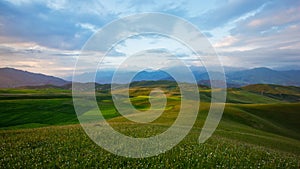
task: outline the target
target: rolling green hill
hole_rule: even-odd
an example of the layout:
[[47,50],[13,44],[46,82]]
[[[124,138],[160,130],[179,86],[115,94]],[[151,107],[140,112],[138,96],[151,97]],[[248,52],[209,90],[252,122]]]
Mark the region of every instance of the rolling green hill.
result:
[[246,86],[242,88],[244,90],[265,96],[275,99],[290,102],[299,102],[300,100],[300,87],[290,86],[271,85],[261,84],[255,84],[257,85],[252,85]]
[[[199,114],[194,127],[185,139],[171,150],[154,157],[142,159],[133,159],[116,156],[104,150],[91,141],[79,125],[73,106],[70,91],[51,87],[41,89],[0,89],[0,96],[0,150],[0,168],[40,167],[63,168],[89,168],[94,167],[99,168],[219,168],[298,168],[300,164],[300,110],[300,103],[293,100],[278,98],[267,95],[266,93],[292,95],[299,95],[299,88],[268,85],[253,85],[237,89],[228,89],[227,102],[221,122],[212,137],[205,144],[199,144],[197,141],[210,107],[210,88],[203,86],[199,87],[201,101]],[[149,94],[151,89],[159,86],[165,91],[168,101],[165,111],[160,118],[148,124],[135,123],[121,116],[114,107],[107,85],[98,85],[97,96],[98,105],[105,117],[115,130],[132,137],[146,137],[158,134],[168,129],[176,119],[180,101],[180,94],[175,84],[162,82],[158,85],[144,82],[131,84],[130,94],[132,104],[138,109],[143,111],[149,108]],[[91,120],[97,113],[90,111],[80,116]],[[264,90],[264,94],[261,94],[260,90]]]

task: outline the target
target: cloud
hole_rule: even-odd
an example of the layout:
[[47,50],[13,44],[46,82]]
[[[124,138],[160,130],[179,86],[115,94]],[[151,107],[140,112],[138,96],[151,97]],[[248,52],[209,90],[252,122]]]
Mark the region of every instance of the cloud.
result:
[[[74,68],[75,62],[78,55],[79,51],[69,51],[65,50],[53,49],[42,46],[40,46],[33,42],[27,43],[24,42],[20,43],[4,43],[0,44],[0,57],[1,61],[0,63],[0,67],[12,67],[21,69],[25,69],[29,71],[38,72],[52,75],[61,76],[61,77],[68,74],[71,74]],[[61,57],[62,54],[65,57]]]
[[214,46],[218,48],[231,46],[231,45],[237,41],[237,39],[233,36],[228,36],[226,37],[220,41],[215,44]]
[[[16,37],[30,41],[34,41],[44,46],[63,49],[77,49],[81,47],[91,34],[97,30],[95,29],[101,27],[115,19],[132,14],[143,12],[163,12],[178,15],[189,16],[189,12],[195,2],[190,0],[187,4],[185,1],[177,1],[165,0],[167,1],[152,0],[142,3],[139,1],[123,1],[119,0],[115,1],[103,1],[93,0],[88,3],[81,1],[57,0],[47,0],[43,1],[33,0],[14,0],[10,1],[0,1],[0,21],[1,25],[5,25],[4,29],[1,29],[0,34],[3,36]],[[64,42],[62,43],[57,43],[57,41]],[[200,5],[204,8],[205,8],[205,5]]]
[[[271,0],[264,1],[260,0],[254,1],[232,0],[224,1],[216,0],[203,2],[195,0],[188,1],[158,0],[140,1],[136,0],[128,1],[117,0],[113,1],[103,1],[93,0],[88,3],[84,1],[56,0],[6,0],[0,2],[0,55],[1,61],[0,66],[9,66],[39,72],[62,76],[66,74],[72,74],[72,70],[82,47],[92,34],[100,28],[116,19],[133,14],[143,12],[159,12],[176,15],[189,21],[202,30],[204,35],[213,43],[225,65],[253,67],[268,65],[285,65],[299,63],[300,35],[300,1],[288,0],[283,1]],[[197,59],[188,52],[182,49],[175,42],[155,38],[148,40],[140,38],[119,45],[108,53],[105,63],[106,68],[112,66],[126,56],[143,50],[155,48],[159,46],[167,48],[181,58],[192,64],[197,64]],[[88,51],[83,59],[84,65],[81,71],[89,71],[88,63],[98,61],[98,57],[103,55],[102,50]],[[124,24],[115,30],[124,30],[128,25]],[[165,23],[167,29],[173,30],[170,23]],[[111,38],[114,34],[114,29],[106,35]],[[148,24],[151,22],[146,20],[143,24]],[[191,40],[195,37],[190,32]],[[162,18],[154,18],[159,21]]]
[[[25,1],[10,3],[1,0],[0,5],[0,24],[6,26],[1,26],[0,36],[3,36],[16,39],[18,41],[32,41],[47,47],[72,50],[73,49],[80,49],[88,38],[92,35],[92,31],[96,31],[97,28],[103,25],[102,17],[99,17],[91,13],[81,14],[85,11],[84,6],[80,6],[80,4],[72,3],[68,3],[66,6],[60,3],[56,3],[48,1],[45,2],[41,1]],[[95,6],[91,7],[85,7],[88,9],[95,9]],[[106,19],[110,20],[111,18],[107,17]],[[81,26],[77,25],[81,22]],[[63,8],[68,8],[69,10],[65,9]],[[77,8],[80,8],[77,12]]]
[[232,34],[243,34],[243,32],[247,32],[247,34],[259,34],[270,33],[282,30],[286,28],[286,26],[292,25],[295,24],[299,24],[300,20],[300,1],[295,1],[287,0],[285,1],[275,1],[266,5],[263,10],[255,15],[250,17],[245,20],[242,21],[237,24],[236,28],[231,31]]
[[300,64],[299,55],[300,57],[300,16],[298,11],[300,10],[300,1],[275,1],[264,6],[263,10],[259,11],[258,13],[236,23],[235,27],[231,29],[230,34],[214,44],[218,52],[222,57],[223,62],[228,65],[234,66],[235,65],[242,65],[250,67],[265,66],[274,67],[282,65],[296,64]]
[[257,9],[266,3],[266,1],[260,0],[252,1],[236,0],[232,0],[230,1],[221,3],[214,8],[211,9],[199,16],[195,16],[195,17],[191,19],[192,22],[197,24],[200,28],[207,30],[207,29],[211,29],[222,26],[231,21],[240,17],[241,16],[250,12]]
[[94,25],[87,23],[79,23],[75,25],[78,26],[84,29],[90,30],[90,31],[94,33],[98,31],[96,30],[100,29],[98,28]]
[[271,48],[263,48],[259,49],[240,51],[235,51],[222,53],[222,61],[228,63],[226,64],[232,66],[237,65],[247,67],[275,67],[292,65],[296,64],[300,64],[299,60],[300,52],[299,50],[295,49],[282,49],[274,50]]

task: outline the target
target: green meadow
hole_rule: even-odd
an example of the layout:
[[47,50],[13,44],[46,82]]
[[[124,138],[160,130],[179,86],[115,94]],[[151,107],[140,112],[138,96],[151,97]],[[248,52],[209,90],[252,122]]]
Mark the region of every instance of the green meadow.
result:
[[[203,144],[198,144],[198,138],[210,107],[210,89],[199,85],[200,101],[200,108],[196,122],[187,137],[172,149],[157,156],[146,158],[127,158],[114,155],[103,149],[91,140],[80,126],[74,109],[70,90],[52,87],[25,89],[0,89],[0,168],[300,168],[300,90],[296,87],[287,87],[271,85],[254,85],[241,88],[227,90],[227,101],[222,119],[217,129],[212,136]],[[149,97],[151,90],[158,87],[164,91],[167,96],[167,104],[161,117],[148,124],[137,123],[130,121],[119,114],[114,105],[107,86],[97,86],[97,102],[104,117],[115,130],[132,137],[147,137],[156,135],[168,129],[176,119],[180,106],[180,94],[175,84],[167,82],[132,83],[130,90],[130,100],[134,107],[142,112],[148,110],[150,106]],[[95,111],[89,111],[80,116],[90,119],[98,115]]]

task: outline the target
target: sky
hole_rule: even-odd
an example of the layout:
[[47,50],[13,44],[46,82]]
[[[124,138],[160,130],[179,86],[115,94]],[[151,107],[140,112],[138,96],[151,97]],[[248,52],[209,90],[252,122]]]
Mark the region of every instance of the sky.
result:
[[[213,0],[209,1],[191,0],[147,0],[143,1],[101,0],[82,1],[60,0],[1,0],[0,5],[0,67],[9,67],[63,77],[72,75],[76,61],[80,54],[81,50],[88,39],[101,28],[115,20],[135,14],[150,12],[156,12],[174,15],[184,19],[196,26],[208,39],[218,54],[221,63],[225,66],[253,68],[258,67],[268,67],[272,68],[300,66],[300,0],[257,0],[253,1],[239,0]],[[106,59],[107,66],[120,61],[120,56],[130,53],[130,46],[141,45],[140,38],[133,38],[121,43],[110,54]],[[165,43],[171,48],[175,43],[162,38],[159,43]],[[152,44],[153,39],[148,38],[146,45]],[[90,71],[87,61],[87,67],[82,72]],[[179,50],[181,53],[186,50]]]

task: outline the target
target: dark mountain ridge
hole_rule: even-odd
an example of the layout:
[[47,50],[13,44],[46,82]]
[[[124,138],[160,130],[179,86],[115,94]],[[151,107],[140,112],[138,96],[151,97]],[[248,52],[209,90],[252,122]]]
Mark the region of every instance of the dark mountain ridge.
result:
[[33,73],[26,71],[16,69],[12,68],[0,68],[0,88],[13,88],[25,86],[38,86],[47,85],[62,86],[67,84],[71,82],[69,82],[60,78],[59,78],[38,73]]

